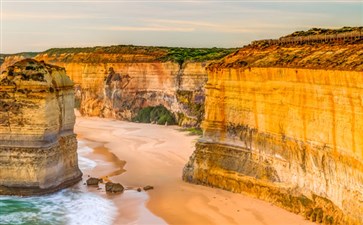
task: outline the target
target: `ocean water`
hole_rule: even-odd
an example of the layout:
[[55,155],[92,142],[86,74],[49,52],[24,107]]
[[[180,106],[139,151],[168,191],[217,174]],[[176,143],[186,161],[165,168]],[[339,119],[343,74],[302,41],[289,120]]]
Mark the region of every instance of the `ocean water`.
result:
[[[85,224],[90,225],[108,225],[112,223],[117,213],[116,207],[112,201],[104,198],[94,193],[88,192],[87,187],[83,185],[75,185],[75,186],[49,195],[29,197],[0,196],[0,225],[81,225]],[[96,166],[97,163],[83,156],[93,150],[87,147],[80,141],[78,151],[79,157],[79,166],[82,171],[86,171],[90,170]]]

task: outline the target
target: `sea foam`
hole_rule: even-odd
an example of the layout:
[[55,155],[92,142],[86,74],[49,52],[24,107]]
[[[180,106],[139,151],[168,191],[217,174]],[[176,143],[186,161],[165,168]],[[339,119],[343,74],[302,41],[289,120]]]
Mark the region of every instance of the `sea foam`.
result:
[[[0,196],[0,225],[46,225],[50,224],[55,225],[108,225],[112,224],[117,214],[117,209],[113,201],[104,198],[94,193],[88,192],[87,187],[83,185],[75,185],[75,186],[55,193],[43,196],[26,197],[6,196]],[[91,170],[97,166],[97,162],[85,157],[94,150],[86,146],[84,142],[79,141],[78,153],[79,167],[83,172]]]
[[107,200],[95,194],[85,192],[75,189],[67,189],[50,195],[33,197],[22,197],[6,196],[0,197],[0,204],[1,208],[0,213],[0,224],[12,224],[16,225],[31,224],[50,224],[59,225],[63,224],[74,225],[82,224],[95,225],[105,225],[112,224],[114,218],[117,212],[115,206],[112,201]]

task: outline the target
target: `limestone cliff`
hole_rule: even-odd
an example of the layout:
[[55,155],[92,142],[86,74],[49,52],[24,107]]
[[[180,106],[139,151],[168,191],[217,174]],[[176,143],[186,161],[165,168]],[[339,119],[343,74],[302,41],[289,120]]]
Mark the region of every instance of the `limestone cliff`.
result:
[[[204,85],[206,81],[206,67],[211,61],[221,58],[236,49],[220,49],[216,48],[208,49],[171,48],[163,47],[121,46],[105,47],[58,49],[51,49],[33,56],[37,60],[42,60],[65,68],[71,79],[75,82],[76,94],[76,103],[83,115],[106,117],[129,120],[135,116],[140,109],[150,106],[163,105],[174,114],[181,126],[199,126],[203,116],[204,104]],[[11,56],[6,58],[2,68],[9,64],[9,62],[17,60],[23,56]],[[112,77],[107,83],[107,77]]]
[[82,174],[78,167],[77,152],[77,144],[76,135],[72,132],[75,121],[74,109],[74,96],[73,83],[66,74],[64,68],[57,67],[30,59],[26,59],[18,62],[4,70],[0,76],[0,194],[30,195],[48,193],[73,184],[81,179]]
[[[48,61],[64,67],[71,78],[76,84],[76,95],[79,100],[81,115],[106,117],[127,120],[131,120],[136,114],[141,109],[148,106],[154,106],[162,104],[177,116],[180,124],[187,126],[194,126],[200,123],[203,114],[199,110],[204,103],[204,85],[206,81],[206,63],[199,62],[193,63],[184,63],[181,69],[177,63],[169,62],[143,62],[109,63],[61,63],[54,60],[50,60],[44,55],[39,55],[35,58]],[[114,79],[107,83],[106,80],[112,73],[119,74],[123,82],[118,79]]]
[[206,92],[205,117],[202,125],[204,133],[203,137],[196,145],[196,149],[184,169],[183,179],[190,182],[214,186],[237,192],[242,192],[266,200],[291,211],[304,215],[307,219],[326,224],[363,224],[363,71],[363,44],[359,42],[355,44],[342,43],[319,44],[248,46],[208,67],[208,80],[205,88]]

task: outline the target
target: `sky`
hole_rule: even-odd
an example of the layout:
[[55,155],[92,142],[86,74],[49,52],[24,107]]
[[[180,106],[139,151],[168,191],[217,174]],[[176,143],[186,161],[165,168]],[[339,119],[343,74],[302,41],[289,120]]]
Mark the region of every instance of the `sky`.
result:
[[0,0],[0,32],[0,53],[13,53],[29,51],[43,51],[50,48],[59,47],[72,47],[103,46],[125,44],[153,46],[206,47],[240,47],[258,39],[278,38],[298,30],[307,30],[314,27],[329,28],[339,28],[345,26],[363,26],[363,0],[289,0],[209,0],[106,0]]

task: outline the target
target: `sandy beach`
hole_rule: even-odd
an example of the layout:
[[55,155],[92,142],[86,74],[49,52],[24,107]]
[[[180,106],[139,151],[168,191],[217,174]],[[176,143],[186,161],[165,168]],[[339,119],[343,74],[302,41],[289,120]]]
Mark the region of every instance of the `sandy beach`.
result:
[[[114,182],[119,182],[125,186],[126,190],[123,194],[113,195],[106,194],[103,188],[88,187],[93,193],[98,193],[105,198],[110,199],[115,203],[118,213],[114,220],[114,224],[216,224],[275,225],[301,225],[314,224],[297,215],[291,213],[265,202],[242,195],[208,187],[186,183],[181,180],[182,169],[194,149],[194,145],[198,136],[190,136],[175,126],[162,126],[150,124],[143,124],[118,121],[110,119],[77,117],[75,129],[81,146],[84,145],[94,150],[82,156],[97,162],[97,166],[84,174],[84,180],[89,176],[106,178]],[[154,186],[154,190],[138,192],[136,189],[148,185]]]

